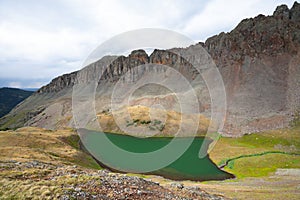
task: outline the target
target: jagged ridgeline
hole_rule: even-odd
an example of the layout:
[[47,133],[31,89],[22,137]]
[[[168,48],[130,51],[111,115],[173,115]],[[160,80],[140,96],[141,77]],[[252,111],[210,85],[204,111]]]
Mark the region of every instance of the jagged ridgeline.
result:
[[[288,126],[300,109],[300,95],[299,91],[300,81],[300,6],[296,1],[290,9],[284,5],[277,7],[272,16],[266,16],[260,15],[254,18],[244,19],[230,33],[221,33],[208,39],[205,43],[197,43],[207,50],[215,62],[223,78],[226,90],[227,100],[227,112],[225,125],[223,133],[233,136],[270,129],[279,128]],[[135,66],[151,63],[167,65],[179,71],[186,76],[196,90],[199,101],[199,111],[203,116],[200,132],[205,131],[205,125],[208,121],[210,109],[210,101],[207,89],[201,79],[185,61],[180,59],[166,50],[156,50],[149,56],[142,50],[135,50],[128,56],[113,57],[115,61],[108,67],[99,81],[98,91],[96,99],[97,114],[105,130],[115,132],[119,131],[115,125],[107,107],[114,84],[123,74],[128,72],[133,81],[140,76],[141,72],[135,72]],[[73,126],[72,119],[72,87],[77,81],[77,72],[63,75],[54,79],[12,110],[9,114],[0,119],[1,128],[11,128],[20,127],[25,125],[36,126],[53,129],[68,126]],[[177,100],[168,89],[157,86],[146,86],[136,91],[130,108],[133,116],[140,121],[136,124],[147,127],[148,119],[141,118],[147,113],[148,106],[164,99],[164,106],[168,111],[166,115],[175,116],[173,123],[177,123],[176,114],[180,115],[177,110],[178,104]],[[97,66],[97,62],[82,69],[86,71],[82,81],[88,81],[89,77],[93,76],[95,69],[103,66]],[[168,134],[175,130],[166,128],[162,129],[162,134]],[[145,111],[137,112],[135,106],[140,104],[147,106],[138,109]],[[195,46],[191,46],[177,51],[187,51]]]

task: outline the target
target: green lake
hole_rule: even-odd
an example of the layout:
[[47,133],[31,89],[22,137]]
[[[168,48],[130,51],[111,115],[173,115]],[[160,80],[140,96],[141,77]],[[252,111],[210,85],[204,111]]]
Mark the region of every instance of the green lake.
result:
[[[235,177],[231,174],[221,170],[210,160],[209,155],[199,159],[199,151],[205,137],[187,138],[155,137],[141,138],[125,135],[88,131],[86,130],[80,134],[82,145],[83,143],[85,149],[91,153],[93,157],[97,160],[99,164],[114,171],[159,175],[168,178],[176,180],[195,180],[199,181],[212,180],[222,180]],[[145,172],[142,170],[153,164],[162,163],[169,160],[171,161],[162,168]],[[146,157],[149,152],[157,153],[158,156],[151,158],[150,160]],[[186,145],[186,149],[180,153],[179,157],[173,160],[172,157],[182,149]],[[160,154],[159,150],[167,146],[172,146],[164,153]],[[140,156],[140,160],[136,160],[133,156]],[[126,152],[132,153],[134,155],[127,155]],[[205,148],[208,149],[208,143]],[[115,148],[119,148],[118,152]],[[173,145],[168,145],[172,142]],[[143,155],[145,156],[143,161]]]

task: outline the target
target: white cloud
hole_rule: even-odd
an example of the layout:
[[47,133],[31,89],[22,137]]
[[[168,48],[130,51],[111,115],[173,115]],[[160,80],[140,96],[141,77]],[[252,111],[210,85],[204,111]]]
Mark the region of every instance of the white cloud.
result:
[[68,28],[64,28],[53,32],[47,32],[39,30],[19,24],[14,24],[5,22],[0,24],[0,44],[2,48],[0,50],[1,55],[7,58],[13,57],[17,58],[21,58],[31,60],[42,61],[46,59],[54,59],[58,57],[65,56],[68,58],[80,57],[84,51],[86,47],[93,39],[92,35],[88,35],[88,34],[84,32],[80,32]]
[[16,82],[8,82],[7,86],[13,88],[37,88],[42,87],[40,86],[44,84],[47,82],[36,81],[32,81],[29,83],[24,82],[20,81]]
[[15,88],[19,88],[22,87],[21,84],[21,82],[10,82],[8,86],[9,87]]

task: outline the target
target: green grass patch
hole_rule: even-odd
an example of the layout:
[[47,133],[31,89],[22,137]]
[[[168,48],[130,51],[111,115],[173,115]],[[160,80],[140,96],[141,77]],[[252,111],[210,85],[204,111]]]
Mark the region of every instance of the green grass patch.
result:
[[224,170],[234,174],[237,178],[254,177],[260,177],[267,176],[274,172],[279,168],[300,168],[300,126],[298,125],[288,129],[269,130],[268,131],[246,135],[239,138],[231,138],[221,137],[210,154],[210,156],[214,162],[218,164],[218,166],[223,166],[227,161],[227,165]]
[[233,169],[234,167],[234,162],[236,161],[232,160],[230,161],[229,161],[227,166],[229,169]]
[[277,136],[264,134],[252,134],[250,135],[246,135],[240,138],[236,139],[235,143],[238,145],[247,147],[252,148],[262,147],[263,148],[274,148],[274,146],[279,145],[286,146],[290,146],[294,145],[295,147],[300,148],[300,140],[295,140],[295,138],[290,138]]
[[80,150],[80,144],[79,146],[80,138],[79,136],[74,134],[75,135],[72,135],[65,137],[62,138],[63,141],[68,144],[74,148],[78,150],[79,148]]
[[8,118],[10,119],[4,123],[0,128],[0,130],[5,130],[12,129],[14,130],[23,126],[25,122],[24,119],[26,115],[29,112],[27,111],[24,111],[20,112],[16,115],[12,117]]
[[267,176],[271,173],[276,171],[276,169],[281,168],[300,168],[300,155],[294,155],[283,153],[277,152],[279,153],[268,153],[253,155],[240,156],[239,158],[231,159],[228,163],[228,165],[223,169],[234,174],[239,178],[252,177],[258,177]]

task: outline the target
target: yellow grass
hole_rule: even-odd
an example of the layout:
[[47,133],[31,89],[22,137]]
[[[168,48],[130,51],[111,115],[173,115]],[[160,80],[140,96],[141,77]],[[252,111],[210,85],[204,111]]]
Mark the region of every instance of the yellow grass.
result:
[[51,131],[39,128],[28,127],[24,127],[19,129],[15,131],[0,131],[0,160],[4,161],[7,160],[14,160],[18,161],[31,160],[37,160],[50,163],[58,163],[75,164],[87,167],[99,168],[95,161],[91,157],[85,153],[71,146],[68,142],[70,142],[69,138],[77,138],[77,143],[79,140],[79,136],[78,138],[77,133],[67,129],[55,131]]
[[[155,136],[173,136],[178,132],[180,125],[185,136],[190,136],[196,131],[198,136],[205,135],[209,124],[211,121],[202,115],[190,114],[184,114],[174,111],[168,110],[164,110],[142,106],[132,106],[128,107],[124,107],[116,111],[110,112],[103,112],[97,114],[98,120],[100,124],[103,131],[107,132],[127,134],[117,126],[116,120],[118,120],[118,123],[128,128],[132,127],[145,128],[140,130],[149,131],[154,131],[158,132]],[[195,127],[195,130],[192,128]],[[198,123],[198,127],[196,126]]]

